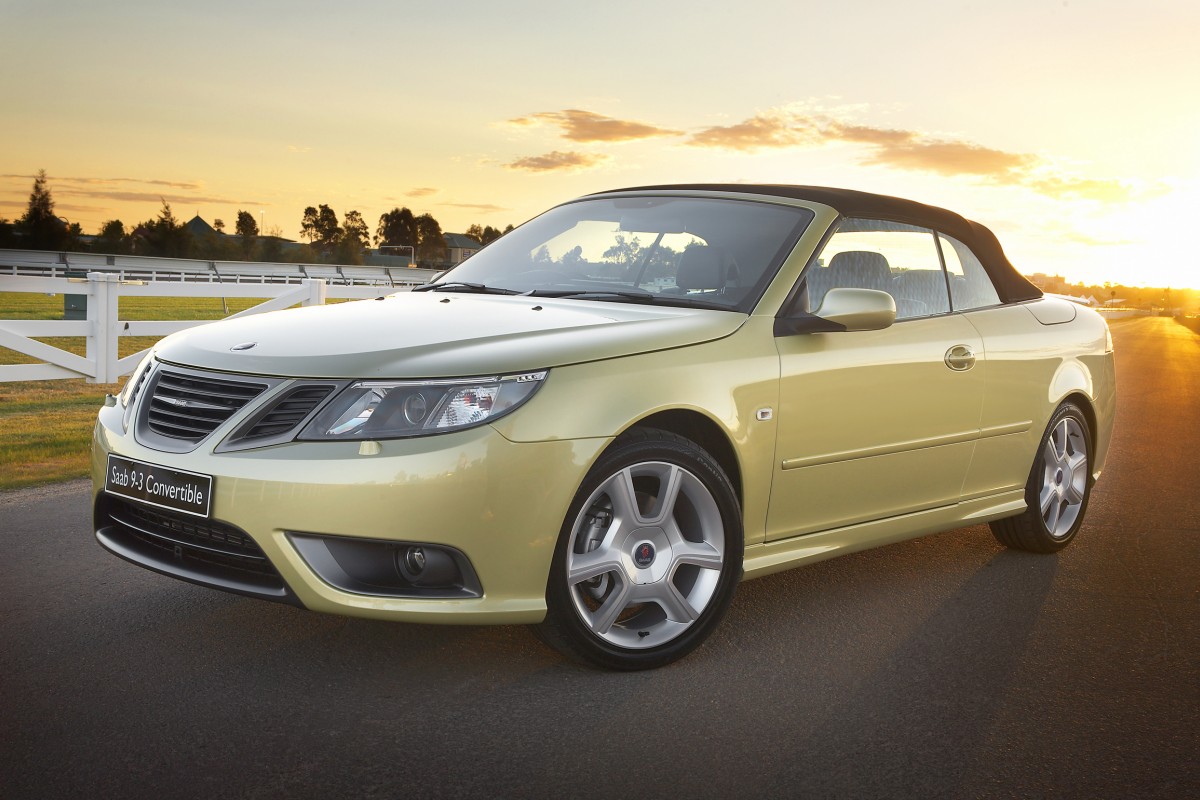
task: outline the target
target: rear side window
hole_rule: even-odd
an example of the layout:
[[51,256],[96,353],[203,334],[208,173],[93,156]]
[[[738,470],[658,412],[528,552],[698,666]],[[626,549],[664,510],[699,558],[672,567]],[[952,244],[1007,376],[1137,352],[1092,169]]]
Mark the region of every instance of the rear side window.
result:
[[946,275],[943,269],[934,232],[926,228],[881,220],[844,219],[806,275],[809,310],[815,313],[830,288],[864,288],[884,291],[892,295],[896,302],[898,320],[918,318],[950,312]]
[[998,295],[988,275],[977,257],[965,244],[950,236],[938,233],[938,240],[947,270],[953,307],[957,311],[976,309],[1001,304]]

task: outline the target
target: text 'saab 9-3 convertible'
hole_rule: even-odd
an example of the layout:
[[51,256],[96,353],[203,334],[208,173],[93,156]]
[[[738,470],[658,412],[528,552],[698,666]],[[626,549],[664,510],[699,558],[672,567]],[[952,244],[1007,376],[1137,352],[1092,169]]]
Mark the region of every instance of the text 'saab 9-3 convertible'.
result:
[[618,670],[656,667],[687,655],[720,623],[740,580],[929,533],[986,522],[1005,546],[1049,554],[1077,535],[1111,441],[1115,399],[1113,348],[1106,322],[1091,310],[1043,294],[1016,272],[989,229],[944,210],[885,196],[826,188],[759,185],[650,186],[590,195],[554,208],[504,236],[429,284],[385,298],[270,313],[201,326],[163,339],[99,415],[94,438],[94,525],[100,544],[128,561],[186,581],[324,612],[413,622],[537,624],[543,638],[569,655]]

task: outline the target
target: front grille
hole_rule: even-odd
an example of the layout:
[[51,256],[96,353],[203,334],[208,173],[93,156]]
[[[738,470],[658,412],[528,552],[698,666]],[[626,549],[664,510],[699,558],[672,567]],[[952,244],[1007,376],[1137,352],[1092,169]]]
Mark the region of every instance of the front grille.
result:
[[184,555],[199,561],[270,575],[277,575],[259,546],[245,533],[236,527],[220,521],[201,519],[110,497],[107,506],[107,515],[114,522],[125,528],[128,533],[146,544],[164,549],[175,555]]
[[289,433],[308,417],[315,407],[328,396],[334,387],[330,385],[314,386],[299,386],[284,393],[247,427],[233,437],[237,440],[256,440],[273,438]]
[[155,376],[146,414],[146,422],[150,431],[160,436],[194,444],[200,442],[234,414],[267,388],[267,383],[234,380],[203,375],[183,373],[163,368]]

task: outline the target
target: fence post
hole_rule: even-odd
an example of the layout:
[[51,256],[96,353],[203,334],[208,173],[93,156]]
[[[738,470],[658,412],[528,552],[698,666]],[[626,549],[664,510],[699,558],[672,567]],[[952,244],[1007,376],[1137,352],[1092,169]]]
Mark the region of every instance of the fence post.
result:
[[89,302],[87,313],[89,329],[86,345],[86,357],[93,365],[93,375],[86,378],[86,383],[115,383],[118,379],[118,362],[119,358],[118,343],[118,309],[120,274],[90,272],[87,274]]
[[306,278],[301,281],[308,290],[308,297],[300,303],[302,306],[323,305],[326,303],[327,290],[326,283],[323,279],[310,279]]

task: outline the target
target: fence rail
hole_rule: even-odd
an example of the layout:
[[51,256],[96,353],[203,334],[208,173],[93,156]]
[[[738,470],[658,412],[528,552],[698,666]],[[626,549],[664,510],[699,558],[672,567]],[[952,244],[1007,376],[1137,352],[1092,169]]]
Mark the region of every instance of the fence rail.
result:
[[[119,358],[118,342],[121,336],[163,336],[214,320],[168,321],[120,320],[118,300],[122,297],[211,297],[268,298],[264,302],[225,318],[233,318],[296,306],[323,305],[327,298],[365,299],[381,296],[396,290],[391,284],[345,285],[330,284],[321,279],[303,278],[296,282],[242,284],[213,281],[150,282],[123,280],[119,273],[92,271],[85,278],[0,276],[0,292],[87,295],[87,320],[0,320],[0,346],[39,360],[36,364],[0,365],[0,382],[77,378],[82,377],[89,383],[114,383],[133,370],[148,350]],[[36,339],[60,337],[85,337],[87,353],[82,357]]]
[[70,277],[89,272],[113,273],[120,280],[136,280],[156,282],[205,282],[298,284],[305,279],[321,279],[332,285],[384,285],[398,287],[426,283],[439,273],[435,270],[398,267],[227,261],[30,250],[0,249],[0,276],[48,277]]

